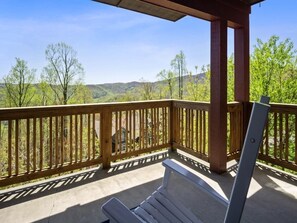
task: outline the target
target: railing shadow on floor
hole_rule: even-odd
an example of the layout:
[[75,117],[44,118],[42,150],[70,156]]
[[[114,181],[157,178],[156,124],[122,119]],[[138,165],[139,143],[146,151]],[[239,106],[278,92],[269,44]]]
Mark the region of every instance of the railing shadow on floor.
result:
[[165,159],[169,157],[168,151],[156,153],[148,155],[141,157],[119,162],[112,165],[110,169],[104,170],[100,167],[93,168],[90,170],[85,170],[81,172],[74,173],[63,176],[57,177],[53,179],[43,180],[42,182],[38,182],[23,186],[18,186],[16,189],[12,188],[6,190],[0,191],[0,208],[4,208],[34,199],[67,190],[89,183],[94,182],[101,179],[114,176],[115,175],[134,170],[138,168],[148,166],[153,164],[158,163]]

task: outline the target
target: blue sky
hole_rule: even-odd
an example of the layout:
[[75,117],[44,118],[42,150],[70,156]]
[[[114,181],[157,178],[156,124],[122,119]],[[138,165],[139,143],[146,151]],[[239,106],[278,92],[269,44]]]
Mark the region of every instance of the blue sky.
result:
[[[141,79],[152,81],[156,80],[156,76],[161,70],[170,68],[170,62],[181,49],[186,54],[187,69],[194,72],[196,64],[200,69],[202,65],[210,64],[210,23],[191,17],[186,17],[174,23],[153,17],[87,0],[0,0],[0,79],[7,75],[14,64],[16,57],[26,60],[30,68],[37,68],[37,78],[41,74],[43,67],[46,66],[45,51],[48,44],[62,42],[69,44],[77,51],[79,60],[85,69],[85,83],[94,84],[117,82],[139,81]],[[297,17],[296,12],[297,0],[267,0],[259,5],[252,6],[251,23],[251,52],[256,42],[256,37],[265,41],[272,35],[278,35],[283,40],[288,37],[297,45]],[[230,28],[229,33],[228,49],[229,55],[233,50],[233,32]]]

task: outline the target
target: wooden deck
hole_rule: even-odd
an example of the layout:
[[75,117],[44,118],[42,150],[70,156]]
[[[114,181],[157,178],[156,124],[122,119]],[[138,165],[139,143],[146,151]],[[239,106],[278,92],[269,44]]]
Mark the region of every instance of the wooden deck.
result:
[[[169,157],[191,169],[206,181],[225,197],[229,196],[236,171],[236,162],[228,163],[228,169],[227,173],[220,175],[210,172],[208,164],[178,150],[176,154],[164,152],[140,158],[114,164],[109,170],[92,169],[74,174],[36,183],[1,191],[0,198],[0,214],[2,222],[56,222],[100,222],[106,219],[99,207],[108,199],[114,196],[119,198],[127,205],[132,208],[145,198],[160,185],[164,170],[161,164],[162,160]],[[261,165],[257,165],[252,180],[242,222],[296,222],[297,216],[297,177]],[[211,200],[188,188],[182,194],[180,188],[185,188],[184,182],[177,180],[177,196],[188,197],[187,202],[195,213],[203,216],[205,222],[222,222],[222,217],[225,210],[212,205]]]

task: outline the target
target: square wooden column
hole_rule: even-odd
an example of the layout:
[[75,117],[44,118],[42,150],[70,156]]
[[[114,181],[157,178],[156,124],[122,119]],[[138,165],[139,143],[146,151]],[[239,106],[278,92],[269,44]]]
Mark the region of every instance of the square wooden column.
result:
[[234,85],[235,89],[234,91],[235,93],[234,98],[235,96],[235,101],[241,102],[243,105],[243,121],[242,132],[244,135],[247,129],[250,112],[249,106],[250,94],[250,69],[249,64],[250,60],[249,53],[250,53],[249,48],[249,16],[247,15],[244,26],[234,29],[234,41],[235,39],[234,47],[234,51],[235,81]]
[[211,22],[211,91],[210,119],[209,148],[209,153],[210,169],[218,173],[222,173],[226,171],[227,155],[227,20],[217,20]]

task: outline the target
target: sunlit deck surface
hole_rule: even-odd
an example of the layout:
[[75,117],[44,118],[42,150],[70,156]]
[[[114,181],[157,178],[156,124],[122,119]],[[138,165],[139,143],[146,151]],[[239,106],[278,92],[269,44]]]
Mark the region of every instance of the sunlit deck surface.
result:
[[[236,172],[236,162],[230,164],[227,173],[220,175],[210,172],[207,165],[196,159],[179,152],[173,153],[165,152],[151,155],[143,158],[133,159],[114,164],[109,170],[93,169],[32,184],[1,191],[0,198],[0,214],[1,222],[56,222],[101,222],[107,219],[99,209],[103,203],[111,197],[117,197],[131,208],[135,207],[161,184],[164,171],[161,161],[168,157],[192,169],[195,173],[206,181],[225,197],[229,197]],[[296,222],[297,216],[297,177],[260,165],[256,166],[243,215],[242,222]],[[194,212],[200,210],[206,222],[223,222],[222,216],[225,210],[221,209],[214,205],[206,198],[199,195],[191,189],[185,189],[181,192],[185,182],[178,180],[176,194],[187,199]],[[204,208],[198,207],[204,204]]]

